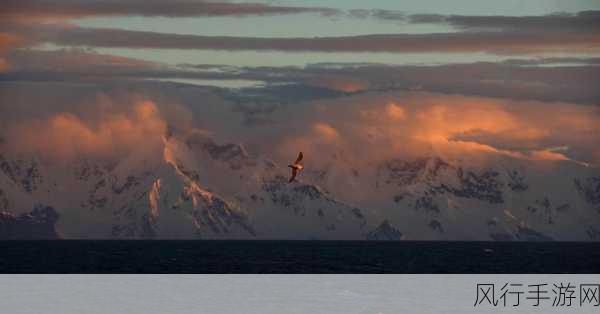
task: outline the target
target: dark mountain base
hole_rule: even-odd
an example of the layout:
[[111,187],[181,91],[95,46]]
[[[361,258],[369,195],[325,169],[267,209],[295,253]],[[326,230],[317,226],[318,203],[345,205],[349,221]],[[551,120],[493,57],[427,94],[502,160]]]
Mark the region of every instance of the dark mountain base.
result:
[[600,243],[594,242],[427,242],[390,241],[386,242],[360,241],[80,241],[65,240],[61,241],[0,241],[0,272],[5,273],[600,273]]
[[24,240],[47,239],[60,239],[60,235],[55,228],[55,224],[60,216],[53,207],[38,206],[29,213],[18,215],[8,212],[0,211],[0,239],[5,240]]

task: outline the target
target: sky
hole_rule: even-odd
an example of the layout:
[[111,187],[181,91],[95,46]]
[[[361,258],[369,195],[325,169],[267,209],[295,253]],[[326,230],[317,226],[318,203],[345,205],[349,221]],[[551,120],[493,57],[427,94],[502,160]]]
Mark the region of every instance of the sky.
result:
[[[55,114],[75,114],[62,122],[77,122],[78,128],[89,129],[91,138],[103,139],[108,144],[114,142],[92,133],[99,124],[110,129],[116,125],[103,122],[105,114],[78,120],[82,114],[61,102],[99,104],[89,96],[99,94],[114,100],[148,98],[160,108],[171,108],[173,103],[192,112],[192,124],[205,120],[202,104],[216,100],[202,93],[193,100],[173,92],[173,88],[217,87],[228,96],[218,100],[236,103],[235,112],[242,115],[236,122],[223,122],[227,127],[213,132],[229,139],[244,140],[259,147],[260,140],[276,130],[277,106],[285,104],[302,111],[302,122],[315,126],[313,131],[330,140],[348,137],[345,142],[359,141],[371,122],[392,127],[375,130],[390,142],[399,131],[413,134],[403,140],[421,139],[427,142],[470,143],[472,147],[526,159],[547,158],[593,165],[600,161],[597,130],[600,93],[596,86],[600,61],[600,1],[467,1],[357,1],[272,1],[178,0],[169,2],[154,0],[93,0],[87,1],[7,0],[0,15],[0,82],[5,116],[42,125]],[[332,114],[327,123],[313,114],[320,102],[347,104],[356,115],[348,115],[346,122]],[[414,124],[422,114],[431,114],[447,127],[430,126],[431,130],[423,133]],[[360,113],[372,105],[391,121],[364,120]],[[480,124],[478,114],[496,114],[507,119],[500,126],[495,118]],[[456,119],[457,108],[473,113],[472,119]],[[302,142],[300,133],[276,133]],[[37,105],[18,105],[35,94]],[[348,129],[344,126],[350,123],[365,123],[364,128]],[[547,109],[553,114],[537,118],[536,111]],[[404,123],[400,128],[392,123],[395,119]],[[134,93],[135,97],[120,97],[124,93]]]
[[[502,2],[488,1],[463,1],[450,2],[430,1],[372,1],[365,7],[365,1],[264,1],[264,4],[299,7],[323,7],[338,10],[337,14],[325,14],[310,12],[296,14],[245,16],[180,17],[176,19],[157,16],[95,16],[75,20],[74,24],[85,27],[107,27],[138,31],[149,31],[163,33],[186,34],[204,36],[230,36],[267,38],[328,37],[382,34],[419,34],[456,32],[460,30],[451,25],[431,23],[408,23],[398,18],[356,17],[359,13],[352,10],[379,11],[389,11],[389,15],[400,14],[432,14],[488,16],[493,15],[513,16],[542,15],[600,9],[600,4],[594,1],[506,1]],[[224,64],[242,66],[294,65],[301,66],[310,63],[339,61],[344,62],[377,62],[393,64],[417,63],[464,62],[470,60],[493,61],[503,58],[475,51],[467,53],[439,53],[434,50],[421,52],[417,55],[413,53],[360,52],[314,52],[310,53],[291,51],[262,51],[258,53],[251,50],[245,51],[202,50],[182,51],[173,49],[151,50],[133,50],[126,48],[100,48],[98,51],[155,61],[165,61],[169,63],[193,63]]]

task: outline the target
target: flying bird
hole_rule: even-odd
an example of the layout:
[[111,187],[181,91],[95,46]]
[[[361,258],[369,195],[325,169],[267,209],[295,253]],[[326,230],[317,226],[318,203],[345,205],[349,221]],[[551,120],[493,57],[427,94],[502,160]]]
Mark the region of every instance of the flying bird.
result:
[[304,167],[301,163],[301,162],[303,158],[303,153],[301,152],[299,152],[299,154],[296,160],[293,164],[287,166],[290,167],[292,170],[292,175],[288,182],[293,182],[297,175]]

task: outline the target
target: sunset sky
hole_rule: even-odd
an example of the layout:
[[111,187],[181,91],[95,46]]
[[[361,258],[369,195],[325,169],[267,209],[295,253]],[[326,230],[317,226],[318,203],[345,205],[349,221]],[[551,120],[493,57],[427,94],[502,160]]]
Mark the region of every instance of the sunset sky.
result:
[[[171,125],[173,116],[183,116],[192,127],[210,130],[219,139],[244,142],[260,151],[260,142],[267,137],[282,145],[274,153],[299,141],[309,147],[322,140],[346,144],[367,141],[381,149],[413,143],[453,146],[529,159],[571,160],[584,165],[595,165],[600,159],[598,144],[600,91],[597,87],[600,59],[600,10],[598,1],[406,1],[221,1],[97,0],[91,1],[7,0],[0,14],[0,93],[5,142],[15,142],[11,149],[34,149],[50,154],[51,150],[80,152],[88,150],[90,140],[103,142],[93,150],[117,151],[127,146],[120,133],[145,134],[136,113],[140,102],[150,103],[160,111],[159,117]],[[49,137],[56,130],[56,145],[47,146],[36,134],[45,128]],[[123,110],[134,117],[127,123],[110,120]],[[35,126],[36,133],[28,137],[28,127]],[[286,129],[296,123],[304,131]],[[207,93],[203,86],[220,87]],[[64,137],[71,130],[78,136]]]

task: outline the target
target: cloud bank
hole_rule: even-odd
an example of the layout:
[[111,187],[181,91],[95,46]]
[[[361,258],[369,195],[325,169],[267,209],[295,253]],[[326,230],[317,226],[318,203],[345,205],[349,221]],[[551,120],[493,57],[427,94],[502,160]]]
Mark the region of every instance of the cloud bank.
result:
[[[600,163],[598,158],[600,138],[600,111],[597,107],[560,103],[544,103],[532,101],[517,101],[417,92],[405,93],[390,93],[386,95],[364,95],[317,102],[314,108],[317,113],[298,117],[290,127],[311,126],[303,128],[304,133],[291,135],[281,141],[286,153],[300,148],[316,156],[335,156],[341,152],[348,158],[373,162],[400,157],[412,158],[424,155],[441,155],[449,158],[478,159],[485,161],[486,156],[502,156],[527,160],[572,160],[581,164]],[[540,110],[552,113],[540,116]]]
[[87,116],[83,116],[75,111],[50,112],[36,117],[20,116],[15,120],[3,121],[3,137],[5,141],[3,149],[14,154],[22,154],[26,156],[37,156],[46,161],[55,162],[69,162],[82,157],[104,160],[116,160],[133,151],[143,154],[149,154],[154,153],[153,149],[167,130],[167,123],[162,116],[157,106],[153,101],[132,98],[122,99],[100,95],[86,106]]
[[[412,158],[425,155],[435,155],[485,161],[492,155],[527,160],[568,160],[582,164],[600,165],[600,111],[599,107],[556,102],[552,103],[442,94],[427,92],[372,92],[274,107],[262,113],[270,122],[258,125],[246,125],[243,118],[253,112],[238,109],[246,103],[238,104],[202,88],[156,90],[158,84],[123,92],[109,90],[99,94],[97,88],[63,85],[56,85],[49,91],[28,85],[37,95],[24,96],[20,101],[31,105],[20,105],[18,111],[10,110],[14,104],[1,105],[3,150],[29,154],[36,153],[51,159],[68,160],[82,156],[97,156],[104,159],[127,154],[133,150],[152,155],[169,128],[181,134],[192,133],[199,129],[212,133],[218,142],[245,143],[253,153],[267,156],[283,162],[297,150],[321,157],[311,161],[327,163],[341,158],[346,162],[360,164],[374,164],[390,158]],[[45,106],[32,115],[38,97],[57,100],[57,106]],[[256,103],[254,112],[261,111],[261,103]],[[1,90],[16,88],[0,84]]]
[[[465,30],[484,30],[507,31],[534,32],[556,32],[565,35],[575,32],[581,32],[592,33],[600,30],[600,11],[583,11],[574,14],[566,13],[559,13],[541,16],[476,16],[454,15],[424,14],[419,14],[400,17],[410,23],[420,23],[447,24]],[[393,16],[388,16],[387,19],[393,19]],[[387,16],[379,16],[383,19]]]
[[[18,51],[7,54],[6,59],[12,66],[0,78],[6,80],[76,81],[130,79],[174,79],[239,80],[260,81],[275,84],[286,83],[321,88],[341,93],[355,93],[367,91],[418,90],[454,94],[528,100],[571,102],[585,104],[600,104],[600,90],[595,86],[600,77],[600,67],[595,66],[596,58],[566,58],[512,59],[496,63],[482,62],[439,65],[396,65],[374,64],[312,64],[305,67],[244,67],[184,64],[176,67],[142,60],[87,52],[79,49],[52,51]],[[287,85],[278,87],[283,94]],[[305,96],[311,93],[305,89]]]

